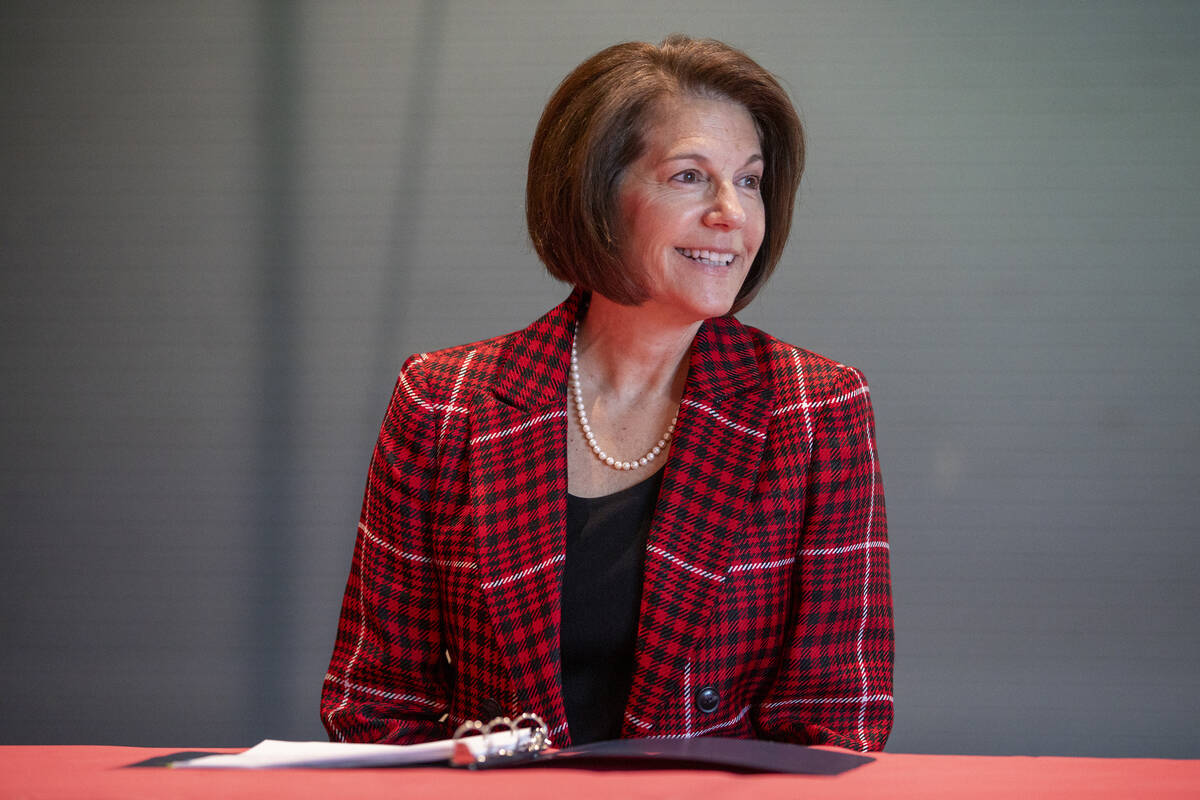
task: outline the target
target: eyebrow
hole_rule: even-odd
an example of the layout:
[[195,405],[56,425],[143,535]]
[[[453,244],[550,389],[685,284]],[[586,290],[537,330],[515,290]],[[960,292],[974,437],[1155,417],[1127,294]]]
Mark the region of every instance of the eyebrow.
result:
[[[662,161],[663,163],[684,160],[690,160],[707,162],[709,159],[701,153],[689,152],[666,157]],[[755,153],[749,157],[742,167],[744,168],[755,162],[763,162],[764,160],[761,154]]]

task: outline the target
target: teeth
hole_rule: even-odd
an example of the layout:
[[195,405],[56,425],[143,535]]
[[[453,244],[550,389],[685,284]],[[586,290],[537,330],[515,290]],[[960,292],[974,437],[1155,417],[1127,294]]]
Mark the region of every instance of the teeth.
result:
[[717,266],[727,266],[732,263],[735,257],[733,254],[706,250],[696,250],[684,248],[676,248],[678,252],[686,257],[708,265]]

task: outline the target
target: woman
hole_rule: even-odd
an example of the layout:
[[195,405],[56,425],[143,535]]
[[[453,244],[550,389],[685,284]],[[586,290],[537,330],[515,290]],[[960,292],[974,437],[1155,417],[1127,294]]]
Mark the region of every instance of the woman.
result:
[[322,699],[322,717],[333,739],[406,743],[446,737],[464,720],[536,711],[559,746],[613,737],[718,735],[879,749],[892,721],[892,626],[884,508],[867,387],[860,373],[742,325],[728,314],[747,305],[773,270],[786,240],[804,155],[800,121],[778,82],[747,56],[719,42],[672,36],[659,45],[624,43],[597,53],[565,79],[547,105],[532,143],[526,215],[534,245],[551,273],[576,287],[569,299],[524,330],[500,338],[410,358],[402,370],[375,449],[336,644]]

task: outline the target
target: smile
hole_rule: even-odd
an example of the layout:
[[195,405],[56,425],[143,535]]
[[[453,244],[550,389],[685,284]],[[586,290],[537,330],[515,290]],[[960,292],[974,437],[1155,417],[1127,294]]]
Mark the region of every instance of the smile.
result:
[[736,257],[734,253],[723,253],[715,251],[705,250],[696,250],[684,248],[675,248],[677,252],[689,259],[698,263],[710,266],[728,266],[733,263]]

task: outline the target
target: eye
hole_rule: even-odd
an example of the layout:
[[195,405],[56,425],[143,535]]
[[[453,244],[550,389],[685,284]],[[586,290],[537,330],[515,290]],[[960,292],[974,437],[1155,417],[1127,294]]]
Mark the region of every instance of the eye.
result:
[[762,177],[757,175],[747,175],[741,181],[742,185],[750,190],[757,191],[761,189]]
[[702,174],[697,169],[688,169],[675,174],[672,179],[684,183],[690,184],[697,183],[703,180]]

